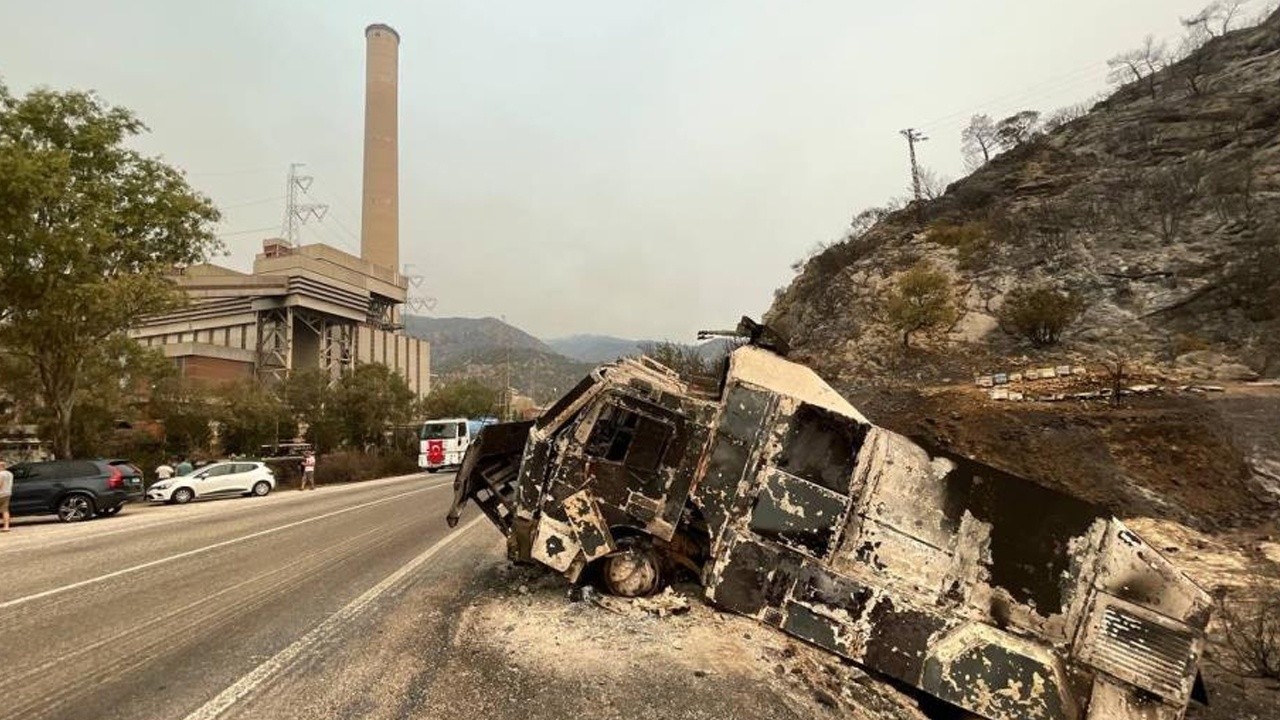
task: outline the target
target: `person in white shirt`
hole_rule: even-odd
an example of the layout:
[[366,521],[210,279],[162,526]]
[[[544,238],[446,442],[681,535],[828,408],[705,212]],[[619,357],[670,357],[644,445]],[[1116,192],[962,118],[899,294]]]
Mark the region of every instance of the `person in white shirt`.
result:
[[9,509],[13,486],[13,474],[7,469],[7,465],[4,460],[0,459],[0,520],[2,520],[2,528],[0,528],[0,532],[10,532],[10,513]]
[[316,459],[314,453],[308,449],[305,453],[302,465],[303,469],[302,483],[299,489],[304,491],[309,483],[312,490],[316,489],[314,477],[315,473]]
[[163,481],[171,479],[174,476],[175,472],[174,468],[166,462],[157,467],[155,471],[158,481]]

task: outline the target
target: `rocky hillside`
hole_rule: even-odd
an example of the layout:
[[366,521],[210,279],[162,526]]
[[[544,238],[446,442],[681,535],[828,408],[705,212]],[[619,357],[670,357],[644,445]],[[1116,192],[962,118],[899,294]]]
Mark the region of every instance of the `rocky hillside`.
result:
[[494,388],[501,388],[509,377],[511,387],[541,403],[552,402],[583,378],[594,366],[561,355],[537,338],[518,328],[494,318],[436,318],[410,315],[404,318],[407,334],[426,339],[431,343],[432,371],[437,377],[436,382],[446,383],[462,379],[477,379]]
[[545,353],[555,353],[552,349],[537,338],[520,329],[495,318],[446,318],[406,315],[404,319],[405,331],[409,335],[427,340],[431,343],[433,368],[451,368],[466,358],[495,349],[509,348],[534,350]]
[[[1226,367],[1235,376],[1280,375],[1280,59],[1279,12],[1257,26],[1216,38],[1185,58],[1123,88],[1082,116],[1027,138],[949,188],[942,197],[885,214],[881,221],[810,258],[790,286],[780,292],[766,319],[789,336],[798,356],[835,379],[962,377],[1004,366],[1014,357],[1089,359],[1111,352],[1172,365],[1178,357],[1210,376]],[[888,311],[888,299],[908,269],[923,266],[943,273],[954,310],[935,331],[918,334],[906,349]],[[1078,314],[1054,345],[1041,349],[1009,330],[1001,309],[1010,292],[1050,288],[1077,302]]]

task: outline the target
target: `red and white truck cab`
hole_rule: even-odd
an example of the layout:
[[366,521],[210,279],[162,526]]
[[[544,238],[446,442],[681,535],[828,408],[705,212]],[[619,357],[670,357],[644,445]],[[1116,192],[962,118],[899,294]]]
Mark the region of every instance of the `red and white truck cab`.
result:
[[463,418],[430,419],[423,424],[420,432],[420,442],[418,462],[419,467],[433,473],[443,469],[459,466],[468,448],[488,422]]

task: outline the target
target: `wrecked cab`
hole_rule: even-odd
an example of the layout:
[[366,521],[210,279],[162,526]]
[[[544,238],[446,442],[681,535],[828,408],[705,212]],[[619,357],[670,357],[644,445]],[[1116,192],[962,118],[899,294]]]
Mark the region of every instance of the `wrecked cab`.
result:
[[980,716],[997,720],[1165,720],[1183,717],[1189,700],[1200,693],[1198,667],[1211,607],[1210,597],[1125,526],[1097,507],[964,458],[933,452],[871,423],[811,370],[762,347],[746,346],[732,352],[717,392],[699,391],[650,359],[626,359],[600,367],[535,421],[490,426],[469,450],[456,479],[452,523],[464,502],[473,501],[506,536],[511,559],[549,566],[573,582],[598,581],[616,595],[647,595],[682,567],[698,575],[709,600],[723,609],[746,615]]

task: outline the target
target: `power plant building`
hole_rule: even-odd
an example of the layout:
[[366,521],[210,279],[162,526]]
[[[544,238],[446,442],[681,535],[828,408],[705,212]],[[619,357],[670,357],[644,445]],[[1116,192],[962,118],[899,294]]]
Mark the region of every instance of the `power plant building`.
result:
[[366,86],[361,258],[322,244],[296,246],[284,239],[267,239],[249,274],[207,263],[186,268],[172,278],[190,299],[184,307],[149,319],[130,333],[141,344],[159,349],[176,363],[183,378],[213,383],[255,378],[267,384],[278,382],[295,370],[319,369],[335,380],[358,363],[382,363],[402,375],[416,394],[424,396],[430,391],[430,355],[428,342],[402,334],[399,308],[406,302],[408,282],[399,271],[398,209],[397,80],[398,33],[386,25],[375,24],[366,28]]

